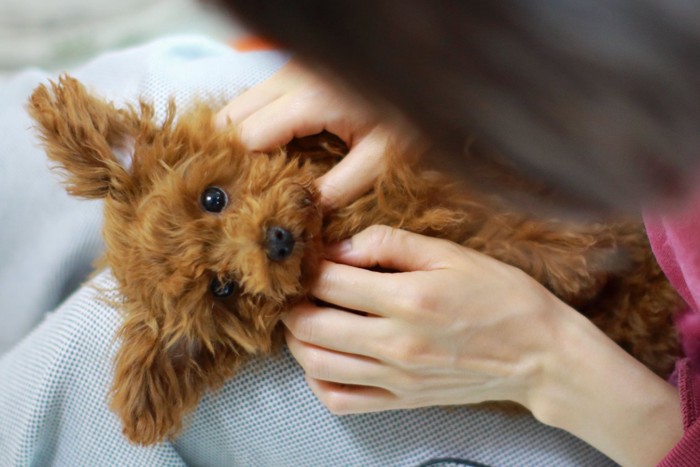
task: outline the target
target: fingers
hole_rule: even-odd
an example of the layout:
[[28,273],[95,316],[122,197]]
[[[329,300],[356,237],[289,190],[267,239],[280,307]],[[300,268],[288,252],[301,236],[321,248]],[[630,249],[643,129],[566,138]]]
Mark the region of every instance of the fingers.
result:
[[[428,287],[428,282],[423,275],[428,271],[447,269],[457,256],[465,256],[469,251],[454,243],[383,226],[373,226],[347,240],[327,248],[326,255],[332,261],[322,261],[317,278],[311,288],[311,293],[321,300],[344,308],[384,317],[400,316],[406,317],[425,308],[436,299]],[[366,269],[376,267],[398,271],[400,273],[380,272]]]
[[294,62],[290,62],[270,78],[235,98],[216,115],[215,122],[220,128],[230,124],[238,127],[242,141],[250,150],[261,151],[268,150],[287,143],[295,137],[302,137],[319,133],[325,129],[337,135],[351,146],[354,132],[361,131],[361,127],[367,126],[367,119],[363,112],[347,101],[344,94],[332,88],[322,80]]
[[334,167],[328,172],[317,180],[317,186],[321,194],[321,205],[327,210],[335,209],[346,205],[366,192],[370,189],[383,169],[389,136],[386,130],[380,127],[376,127],[366,136],[358,140],[347,155]]
[[217,127],[222,128],[230,124],[238,125],[253,113],[276,100],[287,92],[295,85],[296,81],[295,77],[302,75],[304,71],[294,62],[289,62],[269,78],[261,83],[249,89],[233,99],[223,108],[219,111],[215,117],[215,123]]
[[393,409],[397,407],[398,398],[391,392],[382,388],[361,386],[351,386],[344,384],[339,384],[307,377],[307,383],[313,392],[322,404],[328,408],[331,413],[339,415],[384,411]]
[[[326,308],[319,308],[309,303],[298,306],[283,319],[287,327],[286,339],[289,350],[305,371],[307,382],[320,401],[332,412],[338,414],[367,412],[387,409],[389,403],[397,399],[392,392],[379,386],[388,381],[397,382],[401,380],[396,370],[367,355],[373,353],[371,344],[385,341],[375,336],[377,327],[367,320],[379,319],[358,316],[348,312]],[[358,332],[363,335],[363,339],[357,339]]]
[[303,342],[297,338],[288,330],[286,336],[288,348],[304,370],[307,382],[319,401],[335,414],[363,413],[390,409],[400,401],[391,389],[382,387],[387,381],[397,385],[404,380],[393,367],[385,365],[371,358],[353,354],[337,352]]
[[399,277],[395,274],[372,271],[351,266],[324,261],[320,264],[319,274],[311,289],[312,295],[324,301],[348,309],[367,313],[378,316],[385,316],[393,306],[396,298],[404,294],[403,286]]
[[[378,126],[371,130],[366,130],[363,117],[354,115],[340,99],[325,95],[323,91],[310,91],[285,95],[256,110],[241,121],[238,125],[241,140],[245,146],[254,151],[264,151],[287,143],[293,139],[317,134],[325,130],[339,136],[352,149],[344,159],[316,182],[321,194],[321,204],[327,211],[347,204],[367,191],[374,183],[383,166],[387,143],[389,137],[387,131]],[[246,113],[239,111],[239,115]]]
[[[308,302],[304,302],[295,306],[283,319],[284,324],[295,338],[312,345],[340,352],[357,354],[372,358],[378,354],[375,350],[375,343],[384,341],[383,326],[376,317],[366,317],[349,312],[329,307],[320,307]],[[364,335],[362,340],[357,339],[358,334]]]
[[306,374],[313,378],[342,384],[365,385],[376,385],[376,383],[387,379],[385,374],[389,369],[373,359],[353,354],[338,352],[306,343],[296,338],[291,331],[287,331],[286,339],[289,350],[304,369]]
[[367,268],[378,267],[400,271],[423,271],[446,268],[455,255],[463,255],[467,250],[451,242],[421,235],[398,229],[378,225],[373,226],[338,244],[328,246],[326,250],[326,257],[331,260],[360,268]]
[[278,88],[273,88],[262,86],[255,86],[232,100],[215,115],[215,125],[219,128],[223,128],[230,125],[238,125],[259,109],[266,106],[275,101],[282,96],[283,91]]
[[[364,193],[372,186],[382,169],[391,132],[386,128],[377,124],[377,117],[372,110],[322,78],[308,71],[294,62],[290,62],[270,78],[234,99],[215,116],[215,124],[220,127],[233,125],[237,127],[242,143],[252,151],[266,151],[288,143],[293,139],[318,134],[325,130],[336,135],[344,141],[350,149],[348,155],[335,167],[316,181],[321,195],[321,205],[327,210],[344,206]],[[409,136],[401,141],[413,141]]]
[[324,130],[328,130],[347,142],[352,139],[352,133],[345,122],[345,117],[337,109],[341,107],[329,99],[313,96],[318,91],[312,90],[303,92],[285,95],[254,112],[239,124],[241,139],[245,146],[253,150],[264,151],[287,143],[296,137],[302,137],[317,134]]

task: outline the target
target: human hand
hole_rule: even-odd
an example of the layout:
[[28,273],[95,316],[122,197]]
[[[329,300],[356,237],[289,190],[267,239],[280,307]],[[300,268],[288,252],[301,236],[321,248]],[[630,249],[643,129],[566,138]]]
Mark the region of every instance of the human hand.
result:
[[294,138],[313,135],[325,130],[338,136],[348,145],[349,152],[339,164],[317,180],[317,185],[321,194],[321,203],[327,210],[343,206],[367,191],[372,185],[383,167],[385,156],[394,131],[386,124],[380,124],[377,117],[370,108],[324,79],[292,61],[267,80],[235,98],[216,115],[216,124],[221,127],[231,123],[238,126],[243,144],[253,151],[268,150],[287,143]]
[[[540,422],[566,430],[593,446],[623,465],[655,465],[683,435],[678,395],[674,388],[627,354],[584,317],[562,302],[522,271],[453,243],[376,225],[339,244],[330,247],[311,292],[325,302],[362,313],[358,314],[330,306],[300,303],[283,318],[288,347],[305,371],[307,382],[320,401],[334,413],[343,414],[440,405],[461,405],[493,400],[511,400],[526,406]],[[376,266],[400,272],[384,273],[364,269]]]
[[[289,348],[306,372],[309,384],[320,400],[336,414],[425,406],[476,403],[488,400],[512,400],[528,406],[530,393],[539,383],[555,344],[556,326],[571,310],[530,277],[520,270],[454,243],[381,226],[375,226],[330,249],[312,293],[325,302],[364,312],[365,316],[307,302],[297,306],[284,318]],[[374,272],[364,269],[375,266],[401,271],[397,273]]]

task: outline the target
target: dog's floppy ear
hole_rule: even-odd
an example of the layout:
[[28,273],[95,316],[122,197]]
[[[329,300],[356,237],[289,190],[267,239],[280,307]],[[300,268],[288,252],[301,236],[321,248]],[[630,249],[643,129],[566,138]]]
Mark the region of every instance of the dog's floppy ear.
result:
[[[247,355],[238,346],[222,344],[223,336],[206,341],[195,333],[183,332],[194,327],[195,322],[186,322],[185,313],[175,319],[186,323],[179,329],[173,329],[173,325],[156,318],[150,318],[145,311],[139,313],[139,307],[132,304],[131,313],[127,315],[119,333],[121,342],[116,357],[110,407],[121,419],[124,435],[134,444],[149,445],[177,436],[182,429],[184,420],[196,407],[206,390],[219,388],[239,367]],[[222,309],[218,316],[223,322],[228,318],[242,327],[232,314]]]
[[131,317],[126,320],[120,332],[122,342],[117,355],[110,407],[118,414],[122,422],[124,435],[132,442],[143,445],[153,444],[175,436],[182,429],[182,418],[185,413],[191,411],[198,401],[202,389],[201,378],[197,373],[195,358],[191,353],[198,350],[176,345],[170,349],[166,348],[155,322],[150,324]]
[[48,156],[59,168],[65,171],[67,190],[70,194],[86,198],[102,198],[111,193],[116,198],[125,191],[129,183],[129,175],[115,156],[114,150],[125,146],[136,131],[138,118],[134,111],[117,109],[110,103],[90,95],[82,84],[65,74],[56,82],[51,82],[49,87],[42,85],[35,89],[28,103],[29,114],[36,121]]

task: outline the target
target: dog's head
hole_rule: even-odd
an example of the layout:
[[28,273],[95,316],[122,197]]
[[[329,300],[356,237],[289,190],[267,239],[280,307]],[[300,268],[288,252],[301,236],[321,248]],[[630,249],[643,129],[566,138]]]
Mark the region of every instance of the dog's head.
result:
[[[104,198],[106,260],[118,282],[125,312],[115,376],[113,406],[122,416],[126,433],[132,440],[147,444],[179,432],[181,415],[192,409],[206,389],[220,385],[232,373],[245,355],[270,351],[274,345],[278,319],[290,302],[304,295],[319,259],[321,215],[313,182],[318,170],[281,150],[268,154],[251,154],[240,144],[235,130],[217,130],[212,123],[213,110],[202,104],[175,119],[175,106],[171,103],[164,121],[157,122],[151,105],[120,109],[88,93],[78,81],[65,76],[57,83],[36,88],[28,108],[37,123],[50,159],[65,172],[68,192],[86,198]],[[132,155],[129,162],[121,161],[117,155],[126,148]]]

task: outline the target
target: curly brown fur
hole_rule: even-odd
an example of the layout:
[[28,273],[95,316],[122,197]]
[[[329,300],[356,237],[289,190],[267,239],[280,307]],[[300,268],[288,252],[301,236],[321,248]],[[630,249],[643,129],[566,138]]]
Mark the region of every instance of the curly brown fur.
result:
[[[323,243],[345,238],[372,224],[385,224],[458,242],[523,269],[567,302],[581,310],[614,339],[659,374],[667,374],[679,350],[671,318],[681,302],[656,265],[640,222],[578,223],[537,219],[506,210],[497,199],[474,193],[437,172],[416,168],[394,157],[374,189],[350,205],[323,219],[313,181],[343,156],[343,146],[331,137],[301,139],[271,154],[249,154],[238,140],[235,129],[216,130],[211,121],[215,111],[203,103],[175,118],[175,105],[170,103],[165,120],[157,123],[152,105],[143,102],[123,110],[89,94],[81,84],[67,76],[48,86],[39,86],[31,97],[28,110],[37,124],[50,159],[65,172],[68,192],[86,198],[104,198],[105,263],[112,269],[122,298],[123,322],[119,332],[121,343],[116,358],[111,407],[122,419],[125,435],[135,443],[150,444],[180,433],[184,417],[192,411],[205,392],[220,387],[251,355],[270,354],[281,344],[279,317],[290,304],[305,297],[319,262]],[[220,187],[230,201],[220,213],[207,212],[199,199],[208,187]],[[283,255],[270,251],[270,233],[282,227],[295,241]],[[133,158],[128,168],[119,161],[112,150],[133,144]],[[235,293],[225,298],[215,297],[222,283],[235,286]]]

